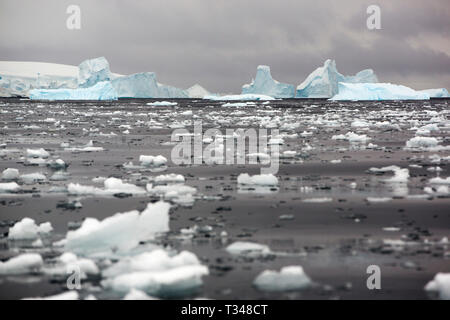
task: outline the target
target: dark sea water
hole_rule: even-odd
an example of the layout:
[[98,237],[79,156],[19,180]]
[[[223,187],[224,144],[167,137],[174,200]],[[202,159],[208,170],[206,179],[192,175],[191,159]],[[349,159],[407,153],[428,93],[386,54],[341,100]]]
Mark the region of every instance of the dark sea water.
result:
[[[209,275],[203,277],[203,286],[181,298],[244,299],[425,299],[431,297],[423,288],[439,272],[450,272],[450,245],[444,240],[450,236],[450,204],[448,185],[433,185],[429,179],[449,176],[450,150],[450,99],[409,102],[329,102],[325,100],[278,100],[237,107],[223,107],[224,102],[197,100],[167,100],[177,102],[177,106],[148,106],[154,100],[124,100],[113,102],[34,102],[16,99],[0,99],[0,171],[14,167],[22,174],[41,172],[47,176],[46,181],[27,184],[20,180],[21,192],[0,194],[0,260],[4,261],[23,252],[39,252],[47,264],[63,252],[50,244],[64,238],[68,230],[77,226],[88,216],[101,220],[118,212],[144,209],[147,203],[158,198],[150,195],[127,196],[69,196],[64,188],[70,183],[102,187],[91,180],[96,177],[115,177],[144,188],[149,179],[160,174],[176,173],[185,176],[185,184],[197,188],[193,206],[173,205],[170,212],[170,231],[155,240],[157,245],[177,251],[187,250],[193,252],[209,270]],[[280,151],[295,151],[295,156],[280,159],[279,188],[243,189],[236,184],[239,173],[260,174],[260,164],[208,164],[174,165],[171,160],[171,133],[182,126],[193,133],[193,122],[202,120],[203,130],[217,128],[225,134],[225,129],[248,128],[278,129],[284,136]],[[56,278],[37,272],[32,274],[0,275],[0,300],[52,295],[67,291],[65,277]],[[265,269],[277,270],[289,265],[300,265],[315,284],[306,289],[286,292],[266,292],[251,285],[258,274]],[[50,221],[54,229],[41,248],[8,240],[8,229],[26,216],[40,223]],[[51,154],[50,159],[61,159],[68,164],[66,180],[53,181],[49,178],[56,172],[45,164],[32,164],[26,157],[26,149],[44,148]],[[232,256],[224,248],[236,241],[248,241],[268,245],[274,254],[262,257]],[[101,275],[82,280],[81,299],[92,293],[97,298],[122,298],[123,294],[102,288]],[[140,155],[162,155],[170,160],[162,172],[124,166],[128,161],[138,165]],[[405,183],[389,183],[392,172],[371,174],[368,170],[392,165],[409,170],[409,177]],[[419,135],[438,139],[438,146],[405,150],[407,140]],[[381,270],[381,290],[369,290],[366,285],[368,265],[378,265]],[[370,140],[359,142],[331,139],[351,131],[359,136],[366,135]],[[83,146],[90,142],[104,150],[95,152],[72,151],[66,147]],[[188,236],[180,230],[196,226],[197,230]],[[79,200],[81,209],[64,205]]]

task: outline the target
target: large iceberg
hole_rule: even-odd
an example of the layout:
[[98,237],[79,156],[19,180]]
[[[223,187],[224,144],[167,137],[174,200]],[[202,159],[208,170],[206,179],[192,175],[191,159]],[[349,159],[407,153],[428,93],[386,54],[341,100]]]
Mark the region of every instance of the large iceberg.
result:
[[277,98],[293,98],[295,95],[295,88],[293,85],[281,83],[277,81],[272,78],[269,66],[261,65],[257,67],[257,71],[256,78],[249,84],[245,84],[242,88],[242,94],[261,94],[271,96]]
[[414,90],[405,86],[386,83],[339,83],[338,90],[339,88],[339,93],[332,97],[331,100],[407,100],[426,100],[430,99],[429,93]]
[[109,81],[104,81],[98,83],[91,87],[86,88],[68,89],[34,89],[29,91],[29,95],[30,99],[35,100],[117,100],[118,96],[116,91],[113,87]]
[[211,95],[207,90],[198,84],[196,84],[186,90],[190,98],[203,98],[203,97]]
[[161,84],[157,82],[155,73],[151,72],[144,72],[115,78],[111,83],[116,90],[119,98],[188,98],[189,96],[187,92],[181,89]]
[[108,81],[112,79],[112,74],[109,67],[109,64],[105,57],[98,57],[100,58],[89,59],[84,61],[79,65],[78,84],[79,88],[85,88],[90,87],[94,85],[99,82]]
[[366,69],[359,72],[354,76],[345,76],[339,73],[337,70],[335,61],[329,59],[325,61],[323,66],[318,68],[309,75],[297,88],[296,98],[330,98],[338,93],[338,82],[355,83],[375,83],[379,81],[372,69]]

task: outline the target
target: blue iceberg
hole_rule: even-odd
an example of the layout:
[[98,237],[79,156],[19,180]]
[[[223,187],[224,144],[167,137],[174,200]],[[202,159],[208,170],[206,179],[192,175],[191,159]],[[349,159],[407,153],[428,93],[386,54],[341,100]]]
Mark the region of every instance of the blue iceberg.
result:
[[117,92],[109,81],[102,81],[104,82],[99,82],[93,86],[88,88],[66,89],[34,89],[29,91],[29,95],[30,99],[35,100],[117,100],[118,98]]
[[110,71],[109,64],[105,57],[96,58],[83,61],[79,66],[78,87],[83,88],[91,87],[99,82],[108,81],[112,79],[112,74]]
[[158,94],[158,85],[156,81],[156,77],[155,73],[151,72],[144,72],[116,78],[117,79],[112,80],[112,85],[115,89],[117,93],[119,98],[155,98]]
[[318,68],[309,75],[297,88],[296,97],[299,98],[330,98],[338,93],[338,82],[353,83],[375,83],[379,81],[372,69],[366,69],[359,72],[354,76],[345,76],[339,73],[337,70],[335,61],[329,59],[325,61],[323,66]]
[[291,98],[295,97],[295,88],[293,85],[281,83],[277,81],[272,78],[269,66],[261,65],[257,67],[257,71],[256,78],[249,84],[245,84],[242,88],[242,94],[259,94],[264,95],[271,96],[275,98]]
[[339,83],[338,90],[340,92],[330,99],[333,100],[352,100],[350,101],[365,100],[430,100],[430,94],[422,91],[417,91],[405,86],[386,83]]
[[139,73],[126,76],[121,76],[112,80],[112,84],[117,92],[119,98],[187,98],[189,97],[187,92],[181,89],[161,84],[156,81],[156,74],[152,72],[146,72],[142,73]]

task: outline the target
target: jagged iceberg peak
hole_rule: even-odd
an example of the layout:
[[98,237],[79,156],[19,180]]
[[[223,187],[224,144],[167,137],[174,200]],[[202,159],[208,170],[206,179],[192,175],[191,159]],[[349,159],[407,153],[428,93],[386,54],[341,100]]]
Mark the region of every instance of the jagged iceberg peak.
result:
[[277,81],[272,78],[269,66],[259,65],[257,71],[256,78],[249,84],[245,84],[242,88],[242,94],[261,94],[271,96],[277,98],[293,98],[295,95],[295,88],[293,85],[281,83]]
[[372,69],[366,69],[359,72],[354,76],[345,76],[338,72],[337,69],[335,60],[327,59],[323,66],[316,69],[297,87],[296,97],[301,98],[330,98],[338,93],[338,82],[355,83],[375,83],[379,81]]
[[190,98],[203,98],[203,97],[211,95],[211,93],[204,88],[198,84],[196,84],[186,90]]
[[341,82],[339,85],[339,93],[332,97],[331,100],[345,100],[358,101],[373,100],[430,100],[430,94],[422,91],[417,91],[405,86],[386,83],[345,83]]
[[105,57],[97,57],[99,58],[89,59],[84,61],[79,65],[78,84],[79,87],[82,88],[90,87],[94,85],[99,82],[111,80],[113,78],[110,69],[109,64]]

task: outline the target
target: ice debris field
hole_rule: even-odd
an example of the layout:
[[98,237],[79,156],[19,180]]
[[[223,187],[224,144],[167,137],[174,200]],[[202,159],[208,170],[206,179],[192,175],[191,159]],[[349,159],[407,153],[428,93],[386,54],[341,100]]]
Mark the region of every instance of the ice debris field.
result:
[[[353,102],[305,100],[282,100],[262,95],[255,88],[268,73],[268,68],[260,68],[256,79],[245,94],[260,99],[248,101],[196,99],[184,100],[166,99],[88,102],[43,102],[8,98],[0,100],[0,298],[21,299],[150,299],[173,298],[250,299],[296,299],[311,298],[330,299],[375,298],[380,295],[366,288],[367,266],[375,263],[383,269],[382,298],[419,298],[448,299],[450,287],[449,214],[450,179],[449,100],[395,102]],[[201,118],[204,130],[214,128],[279,128],[280,132],[269,137],[266,144],[247,156],[258,160],[257,164],[174,164],[171,159],[173,129],[184,128],[193,133],[193,123]],[[100,64],[85,65],[92,70],[81,75],[82,90],[89,90],[105,83],[110,75]],[[236,134],[230,136],[218,134],[203,141],[224,152],[226,140],[236,138]],[[80,270],[80,291],[67,288],[67,270]],[[260,174],[260,168],[274,157],[280,158],[280,170],[274,174]],[[270,94],[283,95],[293,87],[266,82]],[[277,154],[269,153],[269,144],[281,147]],[[128,96],[126,85],[119,91]],[[196,94],[207,94],[195,86]],[[373,91],[366,84],[360,90]],[[153,82],[155,91],[162,88]]]
[[241,94],[230,95],[212,94],[197,83],[186,90],[157,82],[156,74],[152,72],[144,72],[128,75],[123,75],[112,73],[108,62],[104,57],[84,60],[78,67],[58,64],[8,61],[0,61],[0,97],[27,97],[33,100],[115,100],[122,98],[200,98],[212,100],[260,100],[290,98],[314,98],[338,100],[356,100],[360,101],[375,100],[428,100],[432,98],[445,98],[450,96],[446,88],[416,90],[400,85],[379,82],[378,78],[372,69],[365,69],[352,76],[345,76],[338,71],[334,60],[329,59],[325,61],[323,66],[319,67],[308,75],[296,88],[293,84],[282,83],[272,78],[270,66],[261,65],[257,67],[256,77],[248,84],[243,84]]

